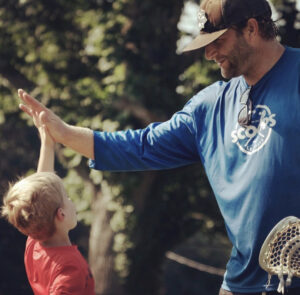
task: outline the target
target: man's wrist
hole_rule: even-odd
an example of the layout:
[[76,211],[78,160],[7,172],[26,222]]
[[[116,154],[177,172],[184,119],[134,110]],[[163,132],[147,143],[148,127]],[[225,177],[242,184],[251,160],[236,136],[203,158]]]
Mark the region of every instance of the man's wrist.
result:
[[70,148],[84,156],[89,158],[93,158],[93,148],[94,150],[93,143],[93,132],[91,129],[87,128],[69,125],[65,123],[64,130],[61,134],[63,136],[63,140],[59,142],[61,143],[65,146]]
[[60,137],[55,139],[57,140],[57,142],[66,146],[69,146],[72,141],[73,137],[72,133],[73,135],[72,128],[75,127],[64,122],[62,122],[62,125],[60,131]]

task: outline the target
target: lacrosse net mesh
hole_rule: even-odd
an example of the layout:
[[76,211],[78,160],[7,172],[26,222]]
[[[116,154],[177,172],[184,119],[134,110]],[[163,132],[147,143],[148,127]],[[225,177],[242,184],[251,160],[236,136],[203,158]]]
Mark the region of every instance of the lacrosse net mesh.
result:
[[277,275],[280,281],[277,292],[284,294],[284,286],[290,286],[293,276],[300,277],[300,219],[293,216],[289,216],[280,221],[273,229],[267,237],[262,246],[259,257],[259,264],[269,275],[268,286],[272,275]]

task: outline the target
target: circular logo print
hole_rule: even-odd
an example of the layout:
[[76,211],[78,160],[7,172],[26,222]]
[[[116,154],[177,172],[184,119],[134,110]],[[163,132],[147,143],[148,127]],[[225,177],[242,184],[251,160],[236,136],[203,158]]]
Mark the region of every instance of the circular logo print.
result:
[[255,109],[252,112],[251,120],[251,124],[247,127],[243,127],[237,124],[235,129],[231,133],[232,142],[237,144],[240,150],[245,153],[250,155],[256,152],[262,148],[268,141],[272,131],[272,129],[276,124],[275,118],[276,114],[272,114],[270,110],[267,106],[263,105],[257,105]]

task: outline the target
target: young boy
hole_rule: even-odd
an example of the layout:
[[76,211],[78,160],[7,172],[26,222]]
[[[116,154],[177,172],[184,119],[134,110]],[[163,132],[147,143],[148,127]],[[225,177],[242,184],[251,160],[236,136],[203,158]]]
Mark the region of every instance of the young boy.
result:
[[56,295],[60,294],[69,295],[90,295],[95,294],[94,287],[94,280],[90,271],[87,263],[76,247],[70,243],[68,232],[76,226],[77,222],[75,206],[72,201],[68,198],[61,179],[54,172],[54,142],[42,122],[44,114],[39,115],[33,114],[33,120],[40,133],[41,141],[40,157],[39,159],[37,173],[24,178],[20,180],[10,187],[4,199],[4,203],[2,209],[2,215],[14,226],[21,232],[29,237],[26,243],[25,256],[24,261],[29,282],[35,295],[41,295],[50,294]]

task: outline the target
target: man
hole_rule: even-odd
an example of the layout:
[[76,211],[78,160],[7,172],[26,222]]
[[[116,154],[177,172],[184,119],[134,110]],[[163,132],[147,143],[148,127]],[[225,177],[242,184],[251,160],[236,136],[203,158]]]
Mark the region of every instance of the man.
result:
[[[200,5],[199,19],[200,35],[187,46],[186,51],[205,47],[205,55],[207,59],[215,61],[220,67],[222,75],[229,82],[219,81],[201,91],[190,100],[182,110],[178,112],[167,122],[151,124],[143,130],[130,130],[111,133],[94,131],[68,125],[21,89],[18,94],[25,104],[20,108],[31,115],[32,110],[39,112],[46,111],[45,123],[55,140],[92,159],[90,167],[101,170],[122,171],[172,168],[196,162],[201,160],[203,164],[224,218],[228,235],[233,245],[232,253],[228,263],[220,294],[260,294],[266,291],[270,294],[276,294],[278,280],[274,277],[267,287],[267,275],[258,265],[259,250],[266,236],[278,221],[289,215],[299,216],[300,137],[299,133],[300,113],[299,84],[300,78],[300,50],[282,46],[276,39],[276,29],[271,18],[271,10],[267,0],[204,0]],[[300,280],[294,278],[288,294],[300,294]]]

